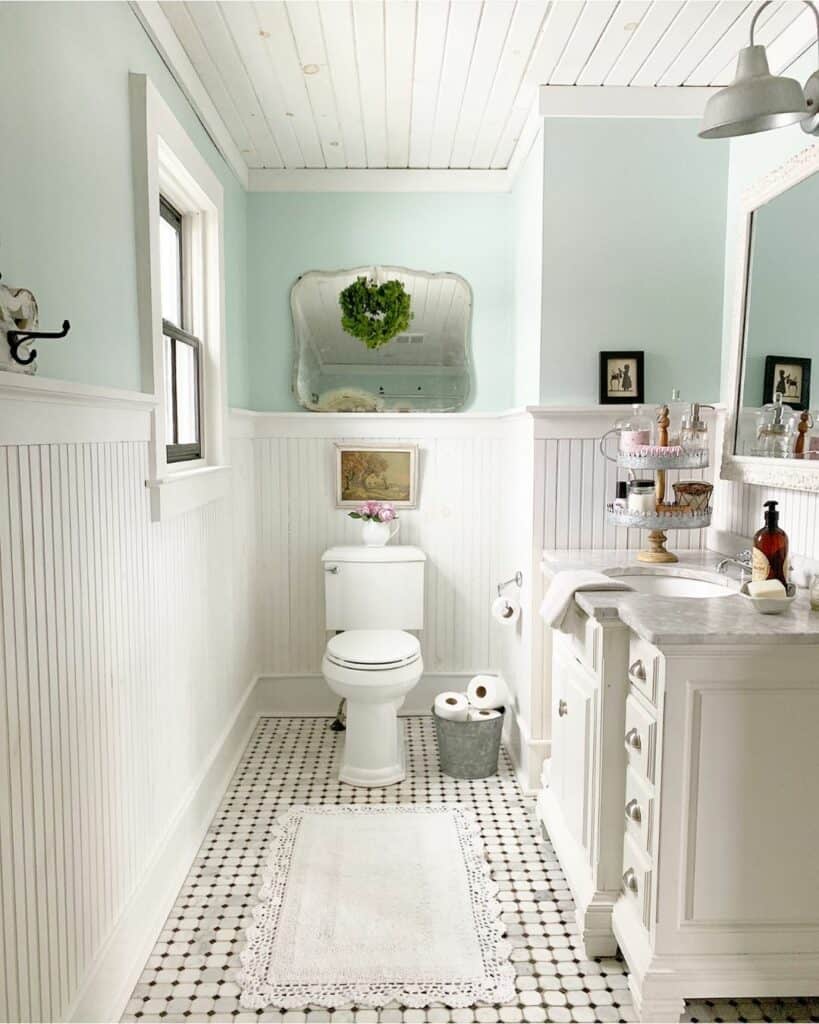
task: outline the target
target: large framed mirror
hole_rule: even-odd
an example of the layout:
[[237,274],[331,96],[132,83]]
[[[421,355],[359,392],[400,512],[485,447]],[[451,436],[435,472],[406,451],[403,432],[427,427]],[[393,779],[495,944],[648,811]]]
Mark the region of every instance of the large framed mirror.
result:
[[807,148],[746,192],[741,203],[732,350],[729,374],[730,399],[723,450],[722,477],[743,482],[819,492],[819,310],[816,272],[819,267],[819,144]]
[[337,271],[311,271],[301,275],[290,291],[295,345],[293,391],[303,408],[318,412],[455,412],[465,407],[472,389],[470,342],[473,292],[465,278],[453,273],[432,273],[393,266],[369,266]]

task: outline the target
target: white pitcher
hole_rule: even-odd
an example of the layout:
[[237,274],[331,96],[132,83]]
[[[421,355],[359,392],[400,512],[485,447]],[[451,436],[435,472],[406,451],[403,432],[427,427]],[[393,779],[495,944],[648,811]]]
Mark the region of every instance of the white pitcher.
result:
[[370,546],[374,547],[385,546],[397,533],[399,529],[399,523],[396,521],[390,522],[380,522],[376,520],[367,520],[362,525],[362,539],[365,546]]

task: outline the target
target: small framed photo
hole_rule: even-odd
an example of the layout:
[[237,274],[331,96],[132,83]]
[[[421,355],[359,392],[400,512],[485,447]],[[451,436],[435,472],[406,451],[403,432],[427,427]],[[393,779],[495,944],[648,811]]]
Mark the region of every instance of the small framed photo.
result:
[[642,403],[644,399],[644,351],[602,351],[600,355],[600,376],[599,399],[600,404],[625,404]]
[[796,410],[808,410],[810,405],[810,388],[811,358],[789,357],[768,355],[765,362],[764,394],[763,403],[774,402],[777,394],[781,394],[783,402]]
[[336,508],[352,508],[367,500],[390,502],[395,508],[417,508],[418,444],[396,445],[369,445],[360,444],[336,444]]

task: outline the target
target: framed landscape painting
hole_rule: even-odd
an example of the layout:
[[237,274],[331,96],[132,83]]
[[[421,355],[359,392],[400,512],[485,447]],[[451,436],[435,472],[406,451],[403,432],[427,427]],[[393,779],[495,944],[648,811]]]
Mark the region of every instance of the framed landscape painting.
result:
[[417,444],[401,445],[368,445],[360,444],[336,444],[336,508],[352,508],[367,500],[390,502],[396,508],[417,508],[417,474],[418,448]]

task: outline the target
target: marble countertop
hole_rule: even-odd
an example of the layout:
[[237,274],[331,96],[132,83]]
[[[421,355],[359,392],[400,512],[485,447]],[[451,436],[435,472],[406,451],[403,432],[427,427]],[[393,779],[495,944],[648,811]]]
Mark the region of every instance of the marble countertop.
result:
[[[587,614],[600,620],[618,618],[642,638],[660,647],[681,644],[760,644],[782,643],[819,644],[819,612],[811,612],[808,591],[800,589],[790,609],[779,615],[763,615],[756,611],[750,600],[739,594],[709,598],[673,597],[625,592],[580,592],[575,597],[576,604]],[[636,560],[636,551],[543,551],[542,569],[547,576],[562,570],[583,568],[612,573],[619,569],[652,573],[658,569]],[[680,553],[678,563],[661,566],[663,573],[720,580],[715,568],[723,555],[710,551]],[[733,577],[722,578],[728,585]]]

